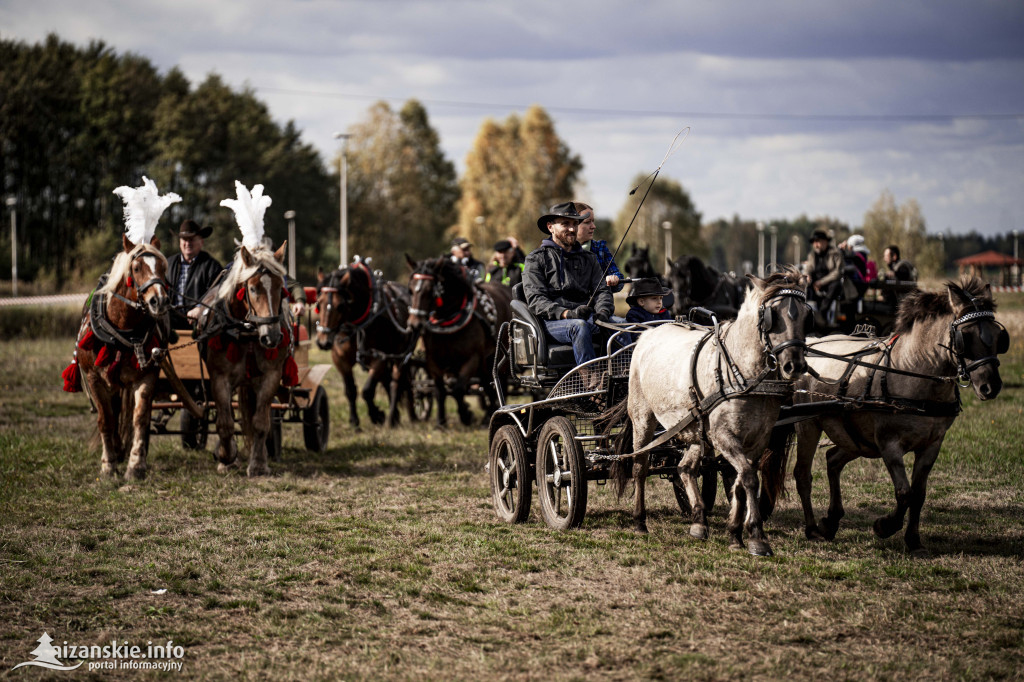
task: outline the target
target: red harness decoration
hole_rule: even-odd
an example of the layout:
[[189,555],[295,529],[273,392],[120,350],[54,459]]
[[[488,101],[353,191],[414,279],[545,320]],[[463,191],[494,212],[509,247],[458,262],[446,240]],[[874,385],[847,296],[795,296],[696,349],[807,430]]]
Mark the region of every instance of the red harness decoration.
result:
[[80,392],[82,389],[80,371],[75,357],[62,373],[62,377],[64,381],[63,390],[70,393]]

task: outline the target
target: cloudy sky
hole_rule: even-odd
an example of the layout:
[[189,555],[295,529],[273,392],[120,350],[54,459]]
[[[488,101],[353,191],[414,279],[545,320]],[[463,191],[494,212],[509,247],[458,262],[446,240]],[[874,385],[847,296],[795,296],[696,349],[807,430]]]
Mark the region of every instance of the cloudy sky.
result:
[[80,45],[99,38],[118,50],[147,55],[163,72],[177,64],[195,84],[214,71],[235,86],[250,85],[281,123],[292,118],[328,161],[338,154],[334,133],[363,118],[370,103],[385,98],[396,108],[413,96],[424,103],[448,156],[460,170],[481,122],[540,104],[554,117],[559,134],[584,161],[585,195],[608,217],[623,206],[634,174],[656,169],[677,131],[690,125],[691,134],[662,172],[683,183],[706,220],[734,215],[756,220],[829,214],[856,226],[883,190],[890,189],[900,204],[913,197],[921,204],[930,231],[997,233],[1024,228],[1024,3],[1014,0],[859,0],[855,2],[666,0],[619,2],[604,0],[365,0],[0,0],[0,37],[37,42],[50,31]]

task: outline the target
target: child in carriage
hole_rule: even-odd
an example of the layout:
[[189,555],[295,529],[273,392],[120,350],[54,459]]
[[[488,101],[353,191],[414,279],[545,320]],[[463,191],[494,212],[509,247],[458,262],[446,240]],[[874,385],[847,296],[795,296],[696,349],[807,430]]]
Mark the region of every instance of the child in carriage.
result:
[[[657,320],[673,320],[671,313],[663,306],[664,297],[669,294],[672,290],[663,289],[657,279],[651,278],[635,280],[626,299],[627,303],[630,307],[625,319],[628,324],[651,322]],[[637,334],[633,334],[630,342],[636,342]]]

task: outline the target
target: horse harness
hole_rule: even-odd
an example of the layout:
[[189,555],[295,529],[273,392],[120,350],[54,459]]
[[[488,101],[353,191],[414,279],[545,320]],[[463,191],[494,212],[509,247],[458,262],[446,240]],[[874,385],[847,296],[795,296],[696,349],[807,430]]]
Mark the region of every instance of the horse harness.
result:
[[[704,329],[705,333],[698,342],[690,359],[690,393],[694,405],[682,420],[645,446],[632,453],[621,455],[615,458],[636,457],[668,442],[693,423],[699,420],[701,428],[700,438],[703,446],[707,446],[709,442],[707,431],[709,414],[725,401],[748,396],[766,396],[784,399],[793,395],[793,381],[767,378],[777,372],[778,364],[777,354],[792,346],[805,345],[802,339],[791,339],[772,347],[768,334],[774,322],[770,301],[780,298],[790,298],[791,306],[799,305],[795,299],[806,301],[806,294],[800,289],[782,289],[763,301],[759,309],[758,325],[759,337],[765,349],[765,367],[754,377],[748,380],[730,356],[724,342],[732,324],[723,329],[716,316],[712,315],[713,327],[709,328],[687,321],[677,322],[673,325],[691,329]],[[697,363],[701,350],[709,341],[720,350],[715,368],[715,383],[717,390],[706,395],[700,390],[697,378]],[[791,307],[788,313],[795,319],[799,309]],[[728,373],[723,372],[723,360],[728,368]],[[710,448],[705,447],[705,453],[710,452]]]
[[[497,324],[497,308],[492,298],[476,280],[466,282],[472,295],[466,294],[457,311],[452,315],[442,320],[438,320],[431,311],[417,308],[410,308],[409,313],[425,318],[425,328],[432,334],[453,334],[462,330],[475,318],[483,323],[490,339],[495,337],[495,328]],[[445,292],[442,279],[433,274],[425,273],[414,273],[412,277],[413,281],[435,281],[433,294],[437,300],[443,300]],[[463,267],[463,275],[465,280],[465,268]]]
[[[391,358],[377,350],[366,350],[364,341],[366,328],[384,314],[393,326],[401,335],[407,335],[410,331],[400,323],[395,314],[396,301],[401,299],[401,293],[392,283],[384,281],[382,276],[372,271],[361,260],[349,268],[340,269],[333,272],[327,286],[320,287],[319,291],[331,294],[340,294],[339,281],[342,271],[351,272],[357,270],[363,272],[368,282],[369,297],[366,310],[355,321],[340,320],[337,325],[330,327],[323,326],[318,319],[316,325],[317,332],[327,334],[329,338],[337,338],[338,332],[344,332],[346,337],[355,337],[357,348],[357,362],[366,368],[368,362],[365,356]],[[404,357],[404,353],[395,357]],[[328,303],[329,309],[334,304]]]

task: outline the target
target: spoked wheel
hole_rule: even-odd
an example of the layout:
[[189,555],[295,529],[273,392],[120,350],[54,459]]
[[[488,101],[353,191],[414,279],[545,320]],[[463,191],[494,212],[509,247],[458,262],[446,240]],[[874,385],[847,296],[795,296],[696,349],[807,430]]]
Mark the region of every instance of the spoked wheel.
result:
[[327,394],[322,386],[318,386],[309,407],[303,410],[303,431],[305,447],[308,451],[322,453],[326,450],[329,436],[329,404]]
[[529,515],[532,495],[532,484],[530,479],[525,444],[517,427],[513,425],[505,425],[497,431],[491,444],[489,456],[489,468],[493,503],[497,514],[501,520],[507,523],[521,523],[526,521]]
[[553,529],[559,530],[580,527],[586,511],[587,487],[583,454],[579,442],[575,440],[576,430],[567,418],[559,416],[548,420],[541,432],[538,442],[536,457],[536,478],[540,498],[542,515],[547,525]]
[[425,421],[429,420],[434,400],[434,383],[423,364],[415,364],[411,374],[413,397],[414,413],[419,421]]
[[180,438],[183,448],[191,450],[202,450],[206,448],[208,440],[208,427],[210,423],[209,416],[210,409],[207,406],[203,411],[203,417],[197,418],[185,409],[181,410],[181,433]]

